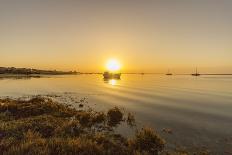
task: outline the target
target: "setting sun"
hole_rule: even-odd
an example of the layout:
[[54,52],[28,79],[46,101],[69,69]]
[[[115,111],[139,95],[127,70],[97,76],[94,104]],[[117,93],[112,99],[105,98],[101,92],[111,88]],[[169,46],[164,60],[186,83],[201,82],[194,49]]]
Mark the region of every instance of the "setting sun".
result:
[[106,65],[107,70],[109,71],[116,72],[114,71],[119,71],[121,69],[121,65],[119,61],[115,59],[112,59],[108,60],[108,61]]

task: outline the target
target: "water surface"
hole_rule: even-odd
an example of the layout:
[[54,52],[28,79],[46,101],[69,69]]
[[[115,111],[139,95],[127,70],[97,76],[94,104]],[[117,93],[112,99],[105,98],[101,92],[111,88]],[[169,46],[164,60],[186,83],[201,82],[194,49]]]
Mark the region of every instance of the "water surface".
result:
[[[232,152],[232,76],[203,76],[199,77],[185,76],[142,75],[122,75],[122,80],[116,80],[104,81],[101,75],[68,75],[66,76],[54,76],[38,78],[0,78],[0,96],[21,97],[21,96],[45,94],[61,94],[64,96],[70,96],[74,98],[73,100],[66,100],[72,104],[75,104],[75,100],[83,97],[87,98],[86,104],[99,110],[105,110],[111,107],[116,106],[122,107],[136,115],[136,119],[140,127],[143,125],[154,127],[160,132],[162,136],[166,138],[170,147],[179,144],[194,149],[201,147],[207,147],[217,154],[229,154],[230,150]],[[171,129],[174,133],[170,134],[161,132],[165,128]],[[130,131],[124,131],[124,134],[130,134]]]

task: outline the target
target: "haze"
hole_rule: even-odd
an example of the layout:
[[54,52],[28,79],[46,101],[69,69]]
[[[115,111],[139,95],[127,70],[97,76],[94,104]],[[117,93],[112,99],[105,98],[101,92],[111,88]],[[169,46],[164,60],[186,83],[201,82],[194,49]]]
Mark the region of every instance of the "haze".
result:
[[197,65],[201,72],[213,73],[232,73],[232,1],[230,0],[113,0],[26,0],[0,0],[0,66],[31,67],[35,68],[88,71],[98,72],[103,71],[106,61],[111,58],[115,58],[122,62],[123,71],[132,72],[165,72],[169,68],[179,73],[183,73],[192,72]]

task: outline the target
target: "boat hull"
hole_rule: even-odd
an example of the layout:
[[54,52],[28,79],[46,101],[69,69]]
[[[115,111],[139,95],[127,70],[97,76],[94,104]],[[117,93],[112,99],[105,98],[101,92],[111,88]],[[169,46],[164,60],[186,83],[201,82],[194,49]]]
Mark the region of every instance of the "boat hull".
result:
[[121,73],[104,73],[103,75],[104,79],[120,79],[121,77]]
[[192,76],[200,76],[200,74],[192,74]]

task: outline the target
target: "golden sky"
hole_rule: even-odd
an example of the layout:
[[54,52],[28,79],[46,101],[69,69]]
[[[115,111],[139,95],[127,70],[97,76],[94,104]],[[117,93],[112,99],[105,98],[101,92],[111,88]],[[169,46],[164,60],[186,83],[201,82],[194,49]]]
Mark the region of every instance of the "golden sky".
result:
[[131,0],[23,0],[0,0],[0,66],[31,67],[45,69],[75,70],[86,71],[103,71],[106,61],[111,58],[116,58],[122,63],[123,71],[138,72],[164,72],[169,68],[177,72],[192,72],[197,65],[201,71],[208,72],[232,72],[232,1],[230,0]]

